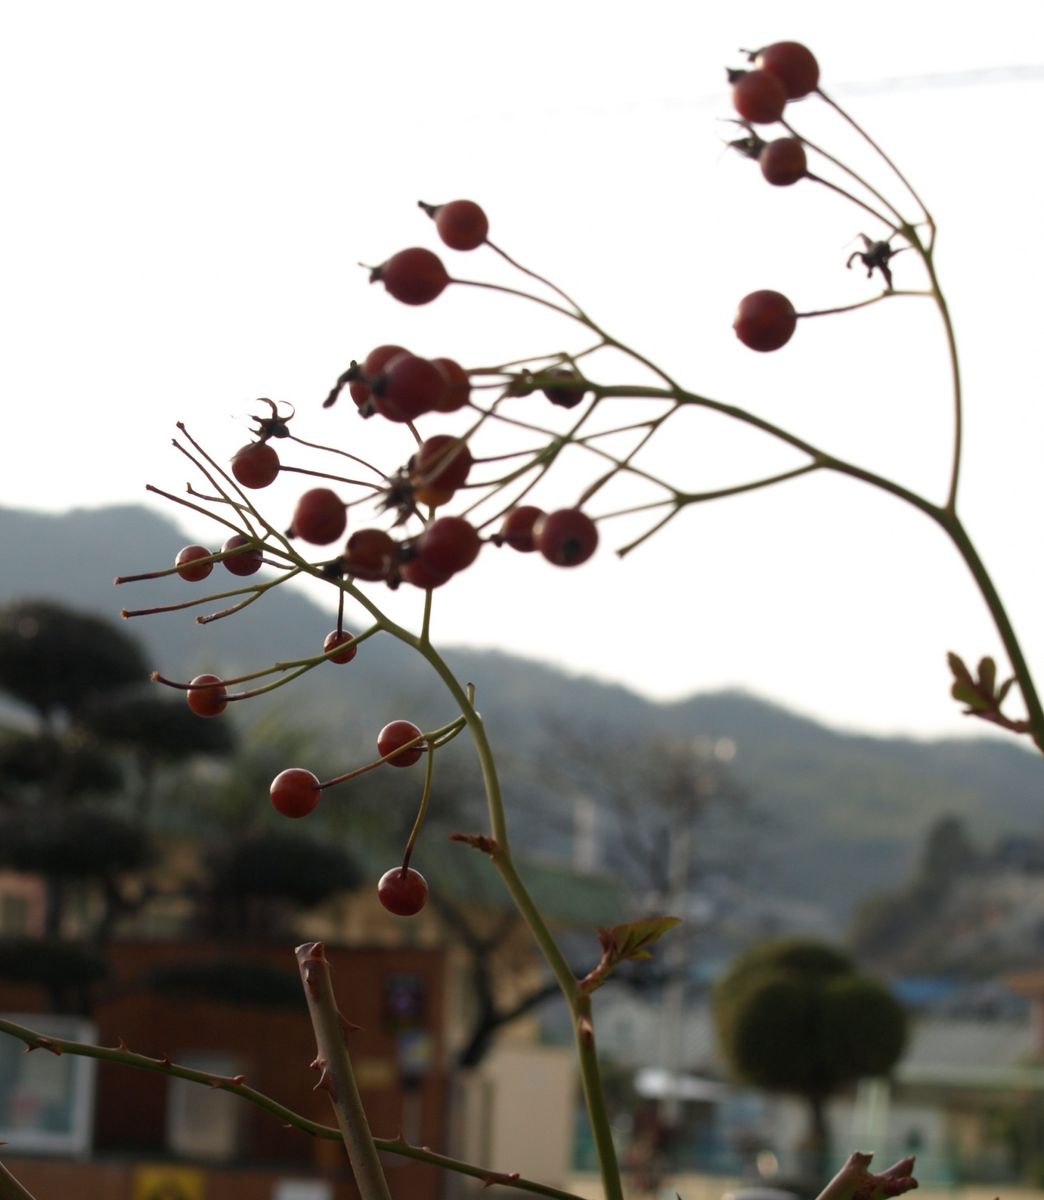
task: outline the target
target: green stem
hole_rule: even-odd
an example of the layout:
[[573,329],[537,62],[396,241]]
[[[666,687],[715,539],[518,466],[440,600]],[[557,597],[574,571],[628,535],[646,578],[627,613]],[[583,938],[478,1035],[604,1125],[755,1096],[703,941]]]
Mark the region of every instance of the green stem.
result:
[[929,211],[917,192],[903,173],[891,158],[873,138],[835,101],[821,89],[816,89],[822,100],[834,110],[881,158],[906,188],[921,209],[930,225],[932,221]]
[[594,1032],[591,995],[580,993],[573,1007],[574,1027],[582,1087],[601,1169],[601,1176],[606,1200],[623,1200],[622,1183],[601,1079]]
[[[671,399],[707,408],[758,429],[808,455],[815,464],[869,484],[898,498],[927,515],[947,532],[971,572],[1003,643],[1026,704],[1035,743],[1044,753],[1044,708],[1037,693],[1031,672],[1000,596],[975,547],[953,509],[952,496],[945,507],[941,507],[895,481],[821,450],[812,444],[765,420],[742,409],[692,393],[656,388],[627,387],[619,389],[619,393],[656,399]],[[955,384],[959,405],[959,376],[955,374]],[[944,318],[947,322],[948,335],[953,337],[947,313]],[[605,389],[606,394],[614,394],[618,389]],[[953,364],[956,373],[956,355],[954,347]],[[940,295],[940,307],[946,312]]]
[[429,742],[427,750],[427,755],[421,800],[416,817],[405,847],[401,864],[404,873],[408,867],[416,841],[424,822],[430,800],[435,756],[433,747]]
[[[455,699],[468,725],[479,760],[485,788],[493,844],[491,858],[507,890],[543,955],[570,1009],[573,1019],[579,1065],[586,1107],[599,1158],[600,1170],[606,1200],[623,1200],[622,1183],[600,1080],[589,997],[580,992],[577,981],[541,914],[520,877],[510,854],[507,825],[493,752],[482,720],[471,699],[442,658],[430,646],[418,647]],[[417,643],[408,633],[407,639]]]
[[935,269],[933,250],[925,247],[915,229],[908,227],[902,231],[921,258],[928,273],[933,297],[943,322],[951,371],[954,417],[954,430],[950,480],[946,509],[955,514],[961,464],[963,428],[962,403],[962,384],[955,331],[945,296],[939,284]]
[[995,626],[1004,646],[1027,708],[1033,739],[1039,749],[1044,753],[1044,707],[1036,690],[1030,669],[1002,600],[979,554],[955,512],[948,509],[938,513],[937,520],[949,535],[972,575],[989,610]]

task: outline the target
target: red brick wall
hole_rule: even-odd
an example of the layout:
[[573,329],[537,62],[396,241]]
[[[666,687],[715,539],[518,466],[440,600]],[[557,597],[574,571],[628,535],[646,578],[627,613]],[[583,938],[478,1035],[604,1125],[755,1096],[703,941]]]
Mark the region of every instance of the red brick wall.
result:
[[[121,1038],[129,1049],[153,1057],[168,1055],[175,1062],[187,1054],[211,1051],[226,1054],[242,1062],[247,1083],[297,1112],[328,1125],[335,1123],[327,1097],[313,1090],[318,1076],[308,1068],[316,1049],[302,994],[299,1010],[254,1008],[206,1000],[169,998],[141,988],[137,982],[150,968],[171,963],[226,957],[232,952],[218,944],[116,943],[108,951],[115,971],[108,996],[92,1012],[101,1044],[116,1045]],[[403,1127],[404,1114],[418,1116],[412,1140],[436,1148],[446,1145],[442,951],[416,948],[326,948],[342,1013],[359,1028],[349,1044],[372,1130],[377,1136],[396,1137]],[[99,1062],[96,1088],[95,1151],[100,1158],[131,1155],[155,1159],[166,1154],[168,1079],[165,1075]],[[411,1099],[406,1099],[398,1079],[395,1032],[383,1010],[385,981],[389,973],[420,976],[427,988],[424,1027],[434,1041],[432,1068]],[[283,1171],[341,1162],[339,1147],[283,1125],[279,1118],[243,1101],[240,1160],[253,1166],[279,1164]],[[11,1170],[38,1178],[38,1172],[78,1172],[76,1187],[40,1182],[39,1195],[116,1199],[131,1193],[109,1178],[107,1164],[46,1164],[30,1159],[10,1159]],[[439,1174],[419,1164],[390,1159],[398,1193],[422,1200],[439,1195]],[[270,1196],[274,1175],[262,1172],[255,1187],[246,1173],[236,1171],[234,1191],[213,1190],[212,1195],[235,1195],[238,1200]],[[46,998],[30,989],[4,988],[0,982],[0,1009],[23,1011],[43,1010]],[[289,947],[236,946],[234,955],[297,970]]]

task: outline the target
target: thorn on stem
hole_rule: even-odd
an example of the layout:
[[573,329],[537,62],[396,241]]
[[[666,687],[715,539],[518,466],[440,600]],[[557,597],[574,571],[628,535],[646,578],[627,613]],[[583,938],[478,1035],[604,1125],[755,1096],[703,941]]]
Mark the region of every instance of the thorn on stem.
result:
[[328,1070],[324,1066],[319,1080],[313,1089],[315,1091],[323,1090],[328,1093],[332,1101],[337,1101],[336,1088],[333,1080]]
[[362,1027],[350,1021],[338,1011],[338,1018],[342,1034],[346,1042],[351,1033],[359,1031]]

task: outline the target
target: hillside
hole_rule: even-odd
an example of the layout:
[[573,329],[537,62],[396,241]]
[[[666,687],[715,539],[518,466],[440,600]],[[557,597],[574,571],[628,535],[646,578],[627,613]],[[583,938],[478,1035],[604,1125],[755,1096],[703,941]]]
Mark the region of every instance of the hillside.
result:
[[[865,895],[894,887],[908,876],[924,830],[942,813],[957,813],[979,837],[1040,829],[1044,820],[1044,773],[1037,759],[1014,742],[978,739],[923,742],[843,734],[738,691],[701,694],[673,704],[655,704],[619,686],[610,686],[504,653],[449,649],[447,659],[479,688],[479,703],[495,743],[503,747],[502,766],[520,832],[547,854],[569,855],[569,821],[547,780],[575,776],[575,764],[563,760],[562,728],[595,744],[627,746],[642,737],[729,739],[736,751],[730,766],[758,815],[749,832],[759,891],[826,905],[840,924]],[[128,506],[51,515],[0,509],[0,552],[8,568],[0,582],[0,602],[40,595],[111,618],[123,607],[151,606],[185,599],[184,584],[167,580],[113,589],[113,576],[169,561],[185,539],[174,523],[143,508]],[[324,731],[342,757],[372,743],[373,730],[393,715],[440,723],[450,716],[442,686],[417,655],[389,639],[364,646],[350,668],[315,671],[303,684],[236,709],[237,719],[249,721],[264,711],[281,710],[287,721]],[[183,612],[132,621],[156,668],[182,679],[216,666],[225,674],[310,652],[331,626],[330,615],[301,591],[282,587],[232,619],[202,628]]]

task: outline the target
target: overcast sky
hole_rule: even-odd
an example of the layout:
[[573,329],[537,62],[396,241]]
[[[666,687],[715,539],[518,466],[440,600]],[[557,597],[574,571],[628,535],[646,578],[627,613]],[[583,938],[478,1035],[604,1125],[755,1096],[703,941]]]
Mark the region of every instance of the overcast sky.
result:
[[[512,300],[455,288],[422,310],[397,306],[358,269],[408,245],[438,245],[415,201],[473,197],[488,210],[496,242],[576,295],[597,321],[695,390],[759,413],[838,453],[942,499],[952,425],[941,324],[927,301],[898,298],[863,313],[805,323],[781,353],[755,356],[729,329],[737,299],[757,287],[786,291],[801,311],[852,302],[877,290],[844,262],[872,220],[808,183],[776,190],[722,145],[731,134],[723,65],[741,62],[736,49],[790,37],[808,42],[822,62],[823,84],[875,134],[914,181],[940,224],[938,265],[958,326],[967,386],[967,449],[960,509],[1008,601],[1031,660],[1044,668],[1039,519],[1044,493],[1039,287],[1044,265],[1038,127],[1044,92],[1044,9],[1034,0],[996,0],[985,10],[905,3],[647,3],[423,4],[119,3],[7,5],[0,23],[4,243],[0,279],[4,351],[3,505],[51,510],[145,501],[145,481],[180,491],[186,471],[169,442],[180,419],[221,459],[245,442],[253,397],[266,394],[298,405],[297,431],[393,463],[403,458],[402,432],[359,422],[347,403],[324,414],[318,404],[347,361],[388,340],[476,365],[587,345],[581,332]],[[920,735],[966,730],[949,696],[944,652],[999,653],[999,644],[958,558],[923,516],[847,480],[818,477],[689,511],[624,562],[611,553],[642,526],[606,521],[598,558],[573,572],[494,550],[436,598],[435,637],[536,656],[665,698],[736,684],[842,727]],[[795,460],[717,419],[669,424],[654,464],[693,490],[734,484]],[[794,124],[847,160],[869,161],[841,124],[807,101],[795,108]],[[574,503],[583,482],[567,465],[540,496],[548,508]],[[284,523],[301,484],[281,482],[263,501],[275,524]],[[503,277],[481,252],[446,259],[458,275]],[[895,260],[897,287],[924,286],[912,255]],[[605,382],[647,382],[634,368],[607,360]],[[394,598],[402,620],[420,614],[417,593]],[[199,521],[185,525],[192,538],[222,540]]]

